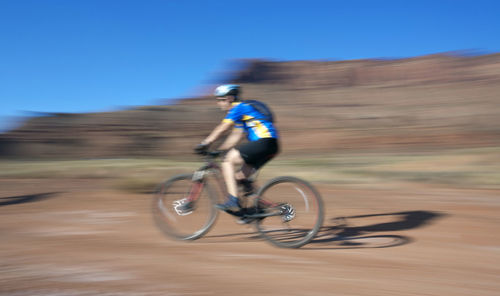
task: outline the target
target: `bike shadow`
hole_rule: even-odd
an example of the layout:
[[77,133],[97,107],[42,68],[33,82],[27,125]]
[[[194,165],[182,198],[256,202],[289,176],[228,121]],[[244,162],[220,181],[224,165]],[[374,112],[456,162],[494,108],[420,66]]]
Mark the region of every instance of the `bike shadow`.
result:
[[0,197],[0,206],[5,206],[19,204],[33,202],[41,201],[50,198],[54,197],[55,195],[59,193],[60,192],[50,192],[46,193],[42,193],[26,195],[15,196],[5,197]]
[[[410,243],[415,240],[407,235],[393,234],[385,234],[388,232],[393,232],[414,229],[433,223],[437,219],[445,216],[445,214],[437,212],[417,210],[419,211],[410,211],[386,213],[329,218],[325,224],[331,224],[322,227],[316,237],[308,244],[302,247],[302,249],[308,250],[347,249],[372,248],[384,248],[400,246]],[[204,242],[216,242],[220,243],[228,239],[227,242],[245,242],[259,240],[263,240],[258,232],[253,231],[251,232],[245,232],[216,235],[207,235]],[[366,219],[370,220],[381,218],[392,220],[387,222],[363,225]]]
[[[374,214],[332,218],[328,220],[332,225],[322,227],[320,231],[315,238],[305,247],[308,249],[344,249],[367,248],[384,248],[405,245],[415,240],[409,236],[392,234],[384,234],[387,232],[393,232],[414,229],[433,223],[437,219],[445,216],[445,214],[437,212],[418,210],[416,211],[410,211]],[[392,221],[386,222],[363,225],[365,220],[376,219],[381,217]],[[317,247],[312,247],[315,245],[322,245]]]

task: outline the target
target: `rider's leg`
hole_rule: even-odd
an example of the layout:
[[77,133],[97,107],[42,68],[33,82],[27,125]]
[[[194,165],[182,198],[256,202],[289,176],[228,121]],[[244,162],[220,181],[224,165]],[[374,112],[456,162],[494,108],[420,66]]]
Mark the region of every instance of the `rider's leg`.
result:
[[249,177],[256,172],[256,169],[252,166],[248,164],[244,163],[241,168],[241,170],[237,171],[235,175],[238,186],[239,184],[242,188],[242,191],[244,195],[244,196],[248,196],[254,193],[254,188],[253,181],[248,179],[250,178]]
[[228,194],[227,201],[221,204],[217,204],[216,207],[221,210],[228,212],[233,212],[241,210],[240,202],[239,201],[237,195],[238,192],[235,177],[235,165],[240,165],[244,162],[240,155],[239,151],[235,149],[231,149],[227,154],[222,164],[222,168],[224,177],[226,183]]
[[235,173],[235,178],[238,182],[239,181],[246,179],[252,175],[256,171],[254,167],[249,165],[245,163],[244,162],[240,170]]
[[[223,173],[227,188],[228,194],[228,201],[223,204],[218,204],[217,207],[222,210],[228,211],[241,206],[237,197],[238,192],[236,178],[247,177],[251,175],[253,166],[256,170],[261,167],[277,153],[277,143],[276,139],[267,138],[269,139],[260,139],[260,140],[247,143],[239,147],[238,150],[233,148],[228,152],[222,165]],[[235,166],[241,166],[242,168],[241,174],[236,175],[235,170]],[[245,166],[244,164],[251,164]]]
[[222,168],[227,188],[228,193],[233,196],[237,197],[238,192],[237,188],[235,172],[235,166],[239,166],[244,164],[244,160],[241,156],[239,151],[235,149],[231,149],[227,154],[223,163],[222,164]]

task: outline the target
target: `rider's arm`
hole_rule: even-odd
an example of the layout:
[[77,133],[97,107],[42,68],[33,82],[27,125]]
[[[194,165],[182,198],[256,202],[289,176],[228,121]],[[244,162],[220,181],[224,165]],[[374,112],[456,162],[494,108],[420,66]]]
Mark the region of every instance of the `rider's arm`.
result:
[[202,141],[202,144],[209,145],[215,141],[225,132],[231,128],[234,124],[234,122],[225,120],[216,127],[206,139]]
[[229,136],[228,136],[224,142],[218,149],[221,150],[228,150],[234,147],[242,138],[244,134],[244,130],[241,128],[233,128],[233,130]]

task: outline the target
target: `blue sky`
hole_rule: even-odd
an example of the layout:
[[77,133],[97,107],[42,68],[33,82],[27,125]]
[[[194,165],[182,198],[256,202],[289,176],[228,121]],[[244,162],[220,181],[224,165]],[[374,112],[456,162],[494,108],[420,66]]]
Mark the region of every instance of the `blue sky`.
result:
[[500,1],[471,0],[397,1],[320,1],[316,0],[298,1],[254,0],[250,1],[128,0],[0,0],[0,131],[12,125],[13,117],[27,115],[31,112],[85,112],[108,111],[132,106],[155,104],[166,98],[183,98],[196,94],[197,89],[213,79],[234,59],[247,58],[266,58],[276,60],[343,60],[373,58],[400,58],[452,51],[470,50],[481,53],[500,53]]

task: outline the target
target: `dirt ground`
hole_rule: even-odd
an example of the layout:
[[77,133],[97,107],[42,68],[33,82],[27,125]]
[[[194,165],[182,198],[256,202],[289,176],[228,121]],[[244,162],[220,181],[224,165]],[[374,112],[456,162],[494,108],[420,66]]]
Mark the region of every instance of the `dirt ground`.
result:
[[500,295],[500,205],[499,190],[446,188],[437,186],[408,184],[395,184],[379,186],[318,186],[326,205],[325,226],[314,241],[300,249],[279,249],[260,239],[252,227],[239,225],[229,216],[223,214],[206,237],[191,243],[174,241],[164,236],[155,226],[150,211],[151,197],[145,194],[129,194],[113,190],[102,180],[2,179],[0,185],[0,295],[276,295]]

